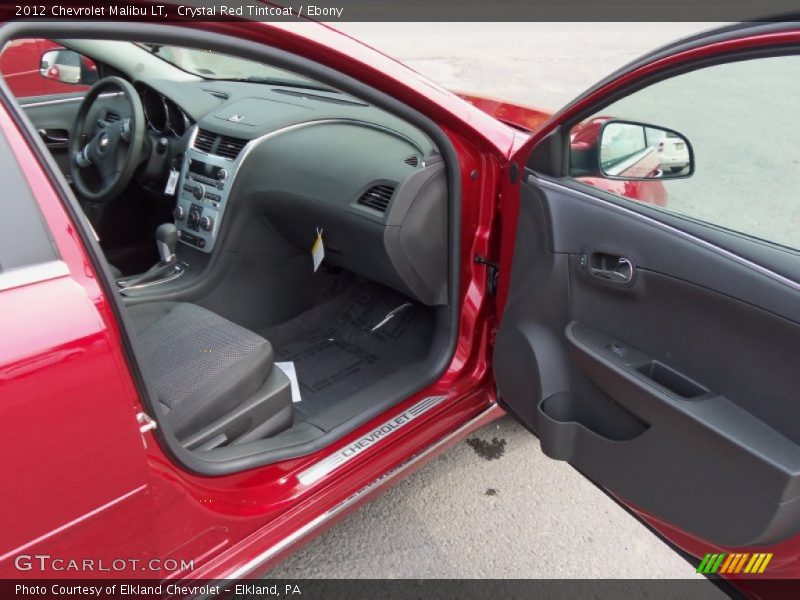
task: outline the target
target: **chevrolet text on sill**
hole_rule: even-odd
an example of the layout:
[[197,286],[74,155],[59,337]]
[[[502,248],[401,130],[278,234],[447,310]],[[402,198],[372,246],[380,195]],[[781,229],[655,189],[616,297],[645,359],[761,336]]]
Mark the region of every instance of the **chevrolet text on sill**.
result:
[[340,7],[309,5],[301,6],[296,8],[251,4],[232,6],[222,4],[207,7],[154,5],[147,7],[120,5],[94,5],[79,7],[57,5],[49,6],[37,4],[15,4],[15,16],[20,17],[157,17],[168,18],[174,16],[195,18],[204,17],[227,17],[231,16],[256,18],[271,17],[331,17],[342,18],[344,9]]

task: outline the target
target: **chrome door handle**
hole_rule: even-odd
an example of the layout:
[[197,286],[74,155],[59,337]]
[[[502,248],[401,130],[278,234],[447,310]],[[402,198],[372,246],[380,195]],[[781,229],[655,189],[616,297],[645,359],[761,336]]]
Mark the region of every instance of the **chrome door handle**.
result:
[[586,260],[589,274],[595,277],[611,282],[624,285],[629,284],[633,281],[635,274],[635,267],[632,261],[626,257],[603,253],[595,252]]
[[37,132],[43,141],[47,144],[53,144],[66,145],[69,141],[68,137],[58,137],[53,135],[44,128],[39,128]]

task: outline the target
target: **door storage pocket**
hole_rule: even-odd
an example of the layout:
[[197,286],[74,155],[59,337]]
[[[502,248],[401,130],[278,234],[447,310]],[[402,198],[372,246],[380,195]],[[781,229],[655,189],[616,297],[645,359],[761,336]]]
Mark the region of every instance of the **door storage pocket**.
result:
[[588,398],[569,392],[560,392],[543,399],[538,406],[538,418],[537,429],[543,452],[552,458],[562,460],[570,460],[578,447],[584,448],[593,444],[604,445],[634,440],[648,429],[648,425],[605,395],[597,393]]
[[636,369],[640,373],[653,381],[670,392],[684,399],[695,399],[709,393],[709,390],[659,361],[652,360]]

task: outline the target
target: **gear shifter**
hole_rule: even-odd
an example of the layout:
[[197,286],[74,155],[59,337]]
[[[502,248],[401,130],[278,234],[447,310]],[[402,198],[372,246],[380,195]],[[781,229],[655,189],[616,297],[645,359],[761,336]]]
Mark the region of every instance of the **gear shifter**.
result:
[[177,227],[172,223],[164,223],[157,228],[156,233],[156,241],[161,265],[170,265],[174,263],[176,258],[175,252],[178,240]]
[[117,281],[118,286],[124,290],[145,285],[158,283],[163,280],[171,279],[182,273],[182,268],[176,261],[176,250],[178,238],[177,227],[172,223],[164,223],[156,229],[156,245],[160,259],[158,263],[142,274],[129,279]]

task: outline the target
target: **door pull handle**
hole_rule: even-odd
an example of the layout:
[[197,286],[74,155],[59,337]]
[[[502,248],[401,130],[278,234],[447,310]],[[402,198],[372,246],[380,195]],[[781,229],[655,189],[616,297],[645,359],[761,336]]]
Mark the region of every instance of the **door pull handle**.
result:
[[626,257],[613,255],[602,253],[593,253],[588,260],[588,271],[593,276],[614,283],[625,285],[629,284],[633,281],[635,274],[635,267],[632,261]]

